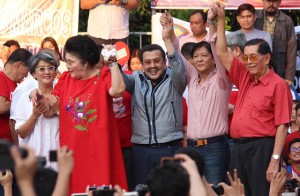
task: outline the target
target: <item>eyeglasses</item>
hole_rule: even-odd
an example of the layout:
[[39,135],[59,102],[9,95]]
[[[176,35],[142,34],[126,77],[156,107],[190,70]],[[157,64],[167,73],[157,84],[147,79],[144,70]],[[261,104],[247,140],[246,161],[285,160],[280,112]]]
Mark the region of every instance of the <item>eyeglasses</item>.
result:
[[64,62],[69,65],[72,66],[78,61],[76,60],[65,59]]
[[47,70],[50,72],[54,72],[56,69],[56,67],[55,66],[51,66],[47,67],[39,67],[35,69],[43,73]]
[[257,61],[257,58],[258,54],[250,54],[252,55],[247,56],[249,55],[243,55],[242,58],[243,62],[245,63],[249,62],[248,61],[249,58],[251,62],[253,62]]
[[300,152],[300,147],[296,148],[297,147],[291,147],[290,152]]

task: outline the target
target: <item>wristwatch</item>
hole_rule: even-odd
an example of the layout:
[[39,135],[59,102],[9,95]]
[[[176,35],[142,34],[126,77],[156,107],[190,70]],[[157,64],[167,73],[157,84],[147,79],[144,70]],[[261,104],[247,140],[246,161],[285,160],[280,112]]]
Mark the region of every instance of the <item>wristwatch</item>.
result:
[[272,158],[276,160],[279,160],[280,156],[281,155],[276,154],[272,154]]
[[120,5],[126,5],[128,2],[128,0],[120,0]]
[[207,19],[207,24],[210,25],[215,25],[215,20]]

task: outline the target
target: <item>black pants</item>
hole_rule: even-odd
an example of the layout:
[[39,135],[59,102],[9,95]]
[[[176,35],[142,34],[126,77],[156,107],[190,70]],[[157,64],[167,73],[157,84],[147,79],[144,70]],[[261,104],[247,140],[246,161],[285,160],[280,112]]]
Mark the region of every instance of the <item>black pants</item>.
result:
[[244,185],[245,191],[245,196],[265,196],[269,195],[269,191],[270,185],[266,178],[266,173],[271,157],[273,151],[274,143],[274,138],[262,138],[242,144],[235,143],[232,148],[231,155],[231,165],[230,167],[232,176],[233,174],[233,169],[237,169],[238,175]]
[[122,39],[111,39],[107,40],[99,38],[91,37],[93,36],[87,36],[90,38],[98,45],[102,45],[103,44],[107,45],[109,44],[113,45],[114,44],[117,42],[123,42],[127,44],[127,37]]
[[131,192],[134,188],[133,174],[131,173],[133,173],[132,158],[132,148],[130,147],[126,147],[128,148],[122,148],[122,153],[124,161],[125,168],[127,181],[128,185],[129,192],[130,190]]

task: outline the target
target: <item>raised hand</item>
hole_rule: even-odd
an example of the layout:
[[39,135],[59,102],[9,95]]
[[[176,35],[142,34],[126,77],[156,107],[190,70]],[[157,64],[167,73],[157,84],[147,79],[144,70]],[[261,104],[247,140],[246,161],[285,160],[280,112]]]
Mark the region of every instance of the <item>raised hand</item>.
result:
[[12,190],[13,176],[11,171],[7,169],[5,172],[5,175],[2,174],[2,171],[0,171],[0,182],[3,187],[5,195],[12,195]]
[[171,15],[166,11],[165,12],[161,17],[161,20],[160,20],[163,27],[162,32],[162,38],[164,41],[169,40],[171,39],[171,35],[173,30],[173,20]]
[[53,112],[57,113],[59,110],[59,97],[54,95],[50,95],[49,98],[49,104]]
[[207,16],[207,20],[214,20],[216,18],[217,14],[216,8],[212,5],[208,12]]
[[274,196],[279,195],[283,192],[283,187],[286,181],[286,177],[280,172],[277,172],[273,174],[270,180],[270,190],[269,195],[272,196],[270,195]]
[[223,182],[219,184],[219,185],[223,186],[224,190],[224,195],[227,196],[243,196],[245,195],[244,191],[244,187],[239,178],[238,179],[237,171],[238,170],[234,169],[234,177],[233,179],[229,172],[227,172],[227,176],[230,182],[231,186],[229,186],[225,183]]
[[216,14],[218,17],[219,18],[225,18],[225,8],[224,10],[225,6],[224,3],[220,1],[219,1],[215,3],[214,2],[212,8],[215,10]]
[[57,150],[57,157],[58,167],[59,173],[65,172],[66,173],[69,175],[70,175],[73,169],[74,165],[73,151],[68,149],[67,146],[63,146],[63,147]]
[[39,117],[45,112],[49,109],[48,108],[47,105],[43,102],[36,102],[38,103],[34,103],[33,106],[33,111],[32,115],[37,119]]
[[13,146],[11,149],[11,154],[13,159],[15,163],[15,175],[18,182],[19,183],[24,181],[33,182],[33,178],[36,170],[37,160],[33,150],[29,146],[25,145],[21,147],[24,148],[27,152],[28,154],[26,158],[22,158],[18,148],[17,146]]

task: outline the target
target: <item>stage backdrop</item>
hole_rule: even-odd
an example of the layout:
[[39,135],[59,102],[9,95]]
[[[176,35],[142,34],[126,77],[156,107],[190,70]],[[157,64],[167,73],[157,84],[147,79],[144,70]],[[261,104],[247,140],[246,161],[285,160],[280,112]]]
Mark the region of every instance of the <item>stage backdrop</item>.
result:
[[[216,2],[213,0],[152,0],[152,8],[157,9],[200,9],[209,8],[213,2]],[[226,5],[226,9],[235,9],[241,4],[245,3],[249,3],[253,5],[253,6],[257,8],[261,8],[262,6],[262,0],[223,0],[223,1]],[[300,0],[282,0],[281,5],[280,7],[286,9],[300,9]]]
[[61,48],[70,36],[77,35],[78,31],[78,22],[79,0],[0,0],[0,44],[1,44],[10,39],[18,40],[22,48],[28,48],[31,52],[36,53],[40,45],[41,40],[46,37],[49,36],[53,37],[58,43]]

